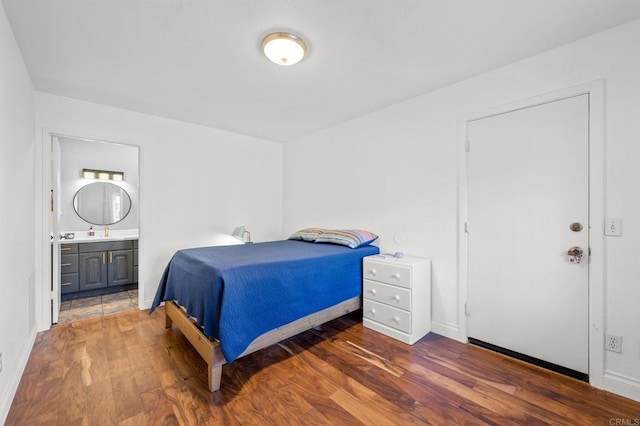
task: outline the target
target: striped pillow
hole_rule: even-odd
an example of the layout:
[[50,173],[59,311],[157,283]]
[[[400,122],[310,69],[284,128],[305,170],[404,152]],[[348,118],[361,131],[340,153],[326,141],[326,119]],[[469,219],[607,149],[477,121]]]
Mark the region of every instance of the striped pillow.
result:
[[352,248],[356,248],[368,245],[378,238],[378,236],[368,231],[353,229],[336,229],[334,230],[326,230],[320,235],[319,235],[315,241],[317,243],[328,243],[342,245]]
[[315,242],[316,240],[325,230],[321,228],[306,228],[295,232],[287,239],[292,240],[298,240],[310,242]]

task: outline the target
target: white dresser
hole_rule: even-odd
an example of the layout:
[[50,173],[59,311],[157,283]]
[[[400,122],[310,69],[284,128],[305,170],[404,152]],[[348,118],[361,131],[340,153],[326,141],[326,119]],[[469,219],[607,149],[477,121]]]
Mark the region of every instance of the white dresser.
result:
[[369,328],[409,344],[413,344],[429,332],[431,325],[431,265],[429,259],[410,256],[399,258],[388,255],[376,255],[363,258],[363,325]]

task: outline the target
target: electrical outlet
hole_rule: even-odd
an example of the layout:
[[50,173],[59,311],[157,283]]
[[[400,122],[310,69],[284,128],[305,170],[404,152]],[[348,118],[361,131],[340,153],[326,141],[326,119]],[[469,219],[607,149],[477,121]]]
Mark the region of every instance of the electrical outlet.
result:
[[615,335],[611,334],[606,334],[606,348],[609,352],[610,351],[618,353],[621,353],[622,339],[622,337],[620,336]]

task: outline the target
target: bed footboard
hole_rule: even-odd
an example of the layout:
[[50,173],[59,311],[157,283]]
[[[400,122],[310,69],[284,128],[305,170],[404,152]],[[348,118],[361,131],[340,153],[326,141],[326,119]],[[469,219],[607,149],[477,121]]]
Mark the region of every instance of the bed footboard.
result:
[[[177,326],[208,365],[208,378],[209,388],[211,392],[219,390],[221,383],[222,366],[227,363],[218,342],[210,341],[200,330],[194,322],[190,320],[182,309],[173,302],[165,301],[166,327],[171,328],[173,324]],[[352,298],[333,306],[309,315],[288,324],[265,333],[254,340],[240,356],[244,356],[276,343],[358,309],[362,306],[360,295]]]

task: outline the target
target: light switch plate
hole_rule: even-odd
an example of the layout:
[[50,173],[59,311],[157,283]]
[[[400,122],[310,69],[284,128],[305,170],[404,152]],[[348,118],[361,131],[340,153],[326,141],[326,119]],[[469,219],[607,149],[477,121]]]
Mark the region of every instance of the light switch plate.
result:
[[621,222],[623,221],[619,218],[608,218],[605,222],[605,235],[610,236],[622,236],[622,227]]

